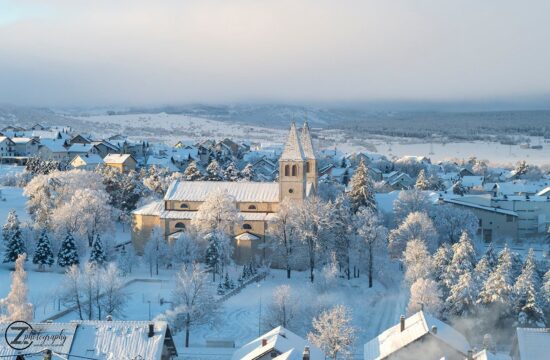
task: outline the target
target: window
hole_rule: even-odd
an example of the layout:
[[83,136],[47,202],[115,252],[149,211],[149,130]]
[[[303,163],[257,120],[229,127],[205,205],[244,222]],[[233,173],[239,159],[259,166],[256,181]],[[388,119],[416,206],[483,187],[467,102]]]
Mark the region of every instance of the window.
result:
[[189,208],[188,204],[184,203],[181,203],[180,206],[181,209],[187,209]]
[[289,165],[285,165],[284,175],[287,176],[291,175],[290,174],[290,167]]
[[178,229],[184,229],[186,228],[184,223],[180,222],[179,222],[175,224],[175,228]]
[[484,229],[483,232],[483,240],[487,243],[488,243],[492,241],[492,230],[490,229]]
[[294,191],[291,187],[288,191],[289,193],[293,193]]
[[297,176],[297,165],[293,165],[292,168],[292,176]]
[[256,210],[257,209],[256,205],[249,205],[248,208],[250,210]]
[[306,173],[309,173],[310,171],[310,163],[308,162],[306,162]]
[[513,222],[513,216],[511,215],[506,215],[506,222]]
[[249,224],[246,223],[242,225],[242,228],[245,230],[251,230],[252,228],[253,227]]

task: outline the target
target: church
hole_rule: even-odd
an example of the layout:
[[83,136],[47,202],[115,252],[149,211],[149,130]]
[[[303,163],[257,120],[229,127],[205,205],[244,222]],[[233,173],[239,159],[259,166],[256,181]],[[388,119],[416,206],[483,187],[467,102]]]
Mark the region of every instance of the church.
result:
[[173,235],[189,227],[200,206],[212,192],[221,189],[234,198],[242,223],[234,228],[234,260],[240,264],[247,262],[257,255],[261,255],[260,250],[265,242],[269,222],[277,211],[280,203],[287,198],[300,201],[315,193],[318,181],[318,166],[308,125],[306,122],[300,132],[292,122],[284,149],[279,160],[279,182],[250,182],[186,181],[176,180],[169,187],[163,199],[141,207],[133,212],[132,242],[137,252],[141,254],[154,228],[158,228],[167,240]]

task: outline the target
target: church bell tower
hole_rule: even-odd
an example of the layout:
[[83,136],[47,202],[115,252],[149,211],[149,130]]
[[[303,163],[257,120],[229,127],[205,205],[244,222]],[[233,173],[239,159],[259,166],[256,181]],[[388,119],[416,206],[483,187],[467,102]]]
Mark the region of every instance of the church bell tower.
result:
[[305,198],[306,194],[306,157],[303,150],[300,136],[294,122],[293,122],[282,154],[279,160],[279,197],[280,201],[286,198],[301,200]]

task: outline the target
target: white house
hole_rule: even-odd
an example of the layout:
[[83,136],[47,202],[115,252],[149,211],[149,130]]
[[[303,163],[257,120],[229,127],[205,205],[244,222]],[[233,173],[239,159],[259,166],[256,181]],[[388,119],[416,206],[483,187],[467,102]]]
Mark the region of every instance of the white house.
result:
[[15,144],[9,137],[1,136],[0,137],[0,157],[11,157],[15,155]]
[[25,137],[14,137],[10,139],[15,143],[15,156],[29,157],[33,156],[37,153],[39,144],[37,140],[33,138]]
[[517,328],[515,337],[510,354],[513,360],[539,360],[548,359],[550,356],[550,328]]
[[92,170],[96,169],[99,165],[103,163],[103,159],[99,155],[93,154],[86,154],[84,155],[77,155],[71,160],[70,165],[73,168],[77,169]]
[[372,360],[395,359],[403,360],[408,359],[433,359],[462,360],[468,356],[468,353],[471,348],[469,343],[464,336],[449,325],[422,311],[421,311],[407,318],[402,315],[398,324],[388,329],[364,345],[364,360]]
[[267,333],[251,341],[236,351],[233,355],[232,360],[302,360],[306,359],[315,360],[326,360],[325,354],[318,348],[307,341],[307,340],[280,326]]
[[67,150],[64,145],[65,145],[65,140],[47,139],[43,139],[40,143],[40,148],[39,146],[38,154],[41,158],[45,160],[68,161],[68,154]]

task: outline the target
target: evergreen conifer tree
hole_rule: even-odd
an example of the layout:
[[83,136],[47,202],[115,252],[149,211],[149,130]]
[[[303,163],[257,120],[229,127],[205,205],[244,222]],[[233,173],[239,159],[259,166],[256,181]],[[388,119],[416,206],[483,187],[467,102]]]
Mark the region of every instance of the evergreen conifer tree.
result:
[[15,262],[20,255],[26,253],[26,248],[23,239],[19,221],[15,210],[11,210],[8,215],[6,224],[3,227],[2,231],[4,244],[5,244],[4,253],[4,263]]
[[542,324],[544,321],[543,305],[541,301],[539,291],[541,283],[539,276],[537,272],[535,259],[533,249],[530,249],[523,268],[514,285],[514,309],[517,315],[518,325],[524,327],[536,327]]
[[350,198],[352,210],[356,214],[361,207],[367,208],[373,211],[376,211],[376,202],[374,196],[373,185],[368,173],[368,169],[362,158],[351,180],[351,189],[348,196]]
[[417,177],[417,182],[416,180],[415,188],[418,190],[429,190],[430,185],[426,178],[425,171],[424,169],[421,169]]
[[188,181],[195,181],[200,179],[202,175],[201,174],[200,170],[199,170],[195,161],[191,161],[187,167],[183,174],[183,178]]
[[70,231],[67,231],[66,236],[61,245],[58,256],[58,265],[62,267],[69,267],[73,265],[79,265],[79,258],[77,250],[75,241]]
[[99,266],[103,266],[106,262],[106,256],[101,239],[100,238],[99,234],[98,233],[94,242],[93,241],[92,249],[90,254],[90,258],[89,262]]
[[54,256],[51,248],[51,244],[46,229],[44,229],[41,234],[38,240],[37,246],[32,261],[35,264],[39,265],[39,269],[43,271],[45,266],[51,266],[54,262]]

